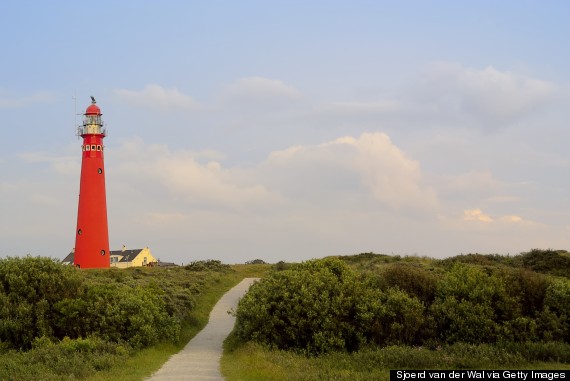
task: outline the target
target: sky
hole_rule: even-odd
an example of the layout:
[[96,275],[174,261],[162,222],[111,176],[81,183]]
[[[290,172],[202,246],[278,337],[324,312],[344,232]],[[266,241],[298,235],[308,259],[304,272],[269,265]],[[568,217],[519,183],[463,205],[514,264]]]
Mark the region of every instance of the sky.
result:
[[570,249],[570,132],[568,125],[570,110],[570,25],[567,21],[570,5],[567,1],[361,1],[248,1],[1,1],[0,5],[0,256],[46,256],[63,259],[74,246],[81,161],[81,142],[75,134],[93,94],[107,126],[105,161],[110,249],[149,247],[159,260],[180,263],[213,258],[232,264],[260,258],[271,263],[368,252],[441,258],[468,253],[516,254],[534,249]]

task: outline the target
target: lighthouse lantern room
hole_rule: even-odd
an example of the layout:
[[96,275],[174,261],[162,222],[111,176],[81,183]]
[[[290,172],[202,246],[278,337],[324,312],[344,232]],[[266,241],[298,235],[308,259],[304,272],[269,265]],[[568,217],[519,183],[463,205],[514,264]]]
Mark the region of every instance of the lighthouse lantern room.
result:
[[101,117],[101,111],[92,96],[92,103],[88,106],[84,115],[83,125],[78,127],[78,135],[83,138],[82,151],[82,158],[79,199],[74,258],[74,265],[81,268],[110,268],[110,258],[106,201],[103,139],[107,135]]

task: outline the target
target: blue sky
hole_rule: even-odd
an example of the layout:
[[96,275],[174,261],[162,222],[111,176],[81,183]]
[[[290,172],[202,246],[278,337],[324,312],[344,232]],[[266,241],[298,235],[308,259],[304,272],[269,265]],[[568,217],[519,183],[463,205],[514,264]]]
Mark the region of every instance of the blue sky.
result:
[[569,91],[567,3],[562,1],[429,1],[210,1],[35,2],[23,1],[0,4],[0,122],[3,134],[0,144],[0,256],[33,254],[62,257],[73,247],[80,171],[80,142],[73,134],[92,95],[96,96],[109,132],[105,140],[110,237],[112,249],[148,247],[162,260],[180,262],[212,258],[230,263],[259,258],[272,262],[372,251],[381,253],[441,257],[472,252],[514,254],[534,248],[569,248],[570,226],[568,128]]

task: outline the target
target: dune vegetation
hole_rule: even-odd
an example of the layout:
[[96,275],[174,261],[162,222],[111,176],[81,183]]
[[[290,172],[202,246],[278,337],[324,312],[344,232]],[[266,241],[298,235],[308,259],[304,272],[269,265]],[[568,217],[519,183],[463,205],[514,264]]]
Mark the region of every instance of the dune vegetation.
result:
[[211,308],[224,293],[245,277],[262,277],[240,301],[236,312],[236,326],[226,343],[221,369],[228,380],[351,380],[388,379],[388,369],[400,368],[431,369],[509,368],[526,369],[570,369],[570,254],[564,251],[534,250],[515,256],[469,254],[440,260],[428,258],[391,256],[371,253],[333,257],[297,263],[266,264],[261,260],[230,266],[215,260],[193,262],[184,267],[81,270],[61,265],[57,260],[40,257],[0,258],[0,380],[142,380],[160,367],[170,356],[178,351],[206,324]]
[[441,260],[427,258],[378,255],[373,253],[313,260],[298,264],[278,263],[272,273],[254,285],[240,302],[236,312],[236,327],[226,342],[226,350],[222,365],[228,380],[296,379],[311,380],[346,380],[387,379],[389,369],[543,368],[570,368],[570,257],[566,251],[534,250],[515,256],[469,254]]
[[263,272],[263,266],[229,266],[214,260],[193,262],[184,267],[81,270],[62,265],[55,259],[29,256],[22,258],[8,258],[0,260],[0,380],[141,380],[156,370],[173,354],[180,350],[207,322],[210,310],[223,294],[251,272]]

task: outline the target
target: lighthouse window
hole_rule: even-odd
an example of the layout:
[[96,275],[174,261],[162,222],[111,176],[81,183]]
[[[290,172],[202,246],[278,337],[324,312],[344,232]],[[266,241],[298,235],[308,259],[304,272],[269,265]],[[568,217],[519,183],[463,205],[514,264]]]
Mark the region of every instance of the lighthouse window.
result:
[[80,235],[82,234],[82,229],[78,229],[77,234]]
[[91,150],[94,151],[96,150],[96,146],[95,145],[91,145]]
[[102,174],[103,172],[102,168],[98,168],[98,174]]
[[90,146],[88,145],[85,146],[85,151],[90,151]]
[[101,145],[97,145],[97,151],[101,151]]
[[101,252],[100,252],[103,257],[106,253],[106,251],[105,250],[101,250]]

